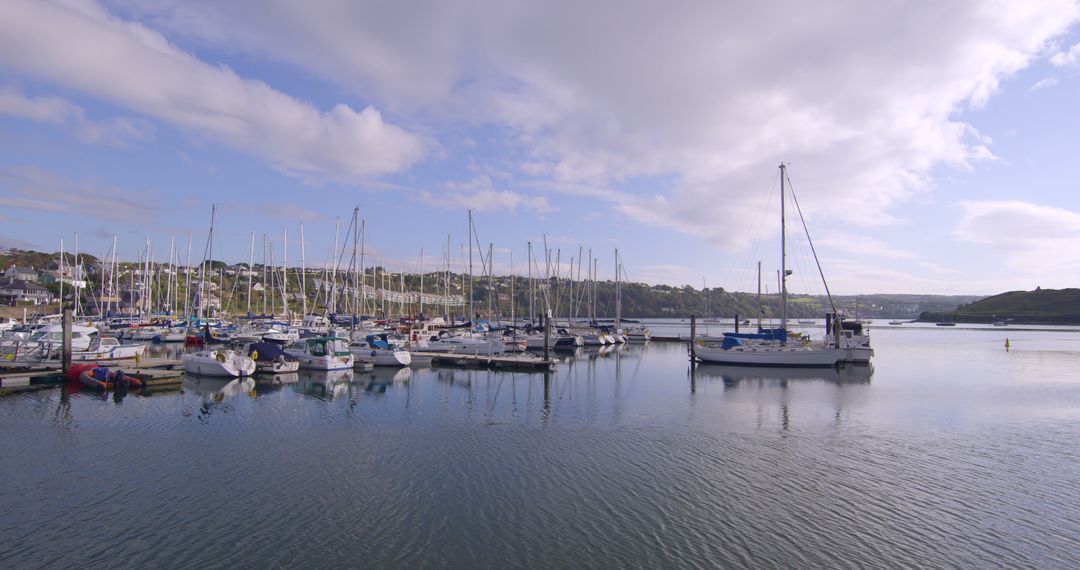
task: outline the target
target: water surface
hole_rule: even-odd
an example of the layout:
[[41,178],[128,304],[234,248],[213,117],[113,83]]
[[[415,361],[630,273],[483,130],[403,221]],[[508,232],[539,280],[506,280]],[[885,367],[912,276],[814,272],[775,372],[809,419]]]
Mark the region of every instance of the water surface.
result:
[[55,390],[0,399],[4,491],[0,496],[0,566],[7,568],[102,566],[175,567],[628,567],[711,568],[721,566],[794,567],[1080,566],[1080,333],[1068,330],[904,328],[874,328],[875,367],[831,371],[781,371],[688,365],[684,345],[658,343],[573,355],[551,375],[420,368],[340,376],[305,372],[276,384],[186,378],[182,390],[123,397]]

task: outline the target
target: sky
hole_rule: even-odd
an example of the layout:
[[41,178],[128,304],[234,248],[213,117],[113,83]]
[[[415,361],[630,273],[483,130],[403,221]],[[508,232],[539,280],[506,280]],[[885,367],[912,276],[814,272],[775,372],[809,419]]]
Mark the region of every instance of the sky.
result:
[[1071,168],[1080,153],[1080,5],[1072,1],[773,2],[597,0],[592,2],[491,0],[367,2],[360,0],[0,0],[0,245],[51,251],[75,246],[101,257],[116,239],[120,258],[137,259],[149,240],[155,260],[186,259],[189,234],[196,263],[205,249],[212,205],[217,205],[214,258],[247,262],[254,232],[256,263],[266,255],[291,266],[327,264],[343,245],[354,207],[365,221],[366,258],[396,270],[443,265],[448,236],[455,271],[468,245],[467,210],[473,209],[478,244],[493,247],[495,272],[523,274],[530,240],[541,267],[545,240],[566,270],[591,248],[600,278],[613,278],[615,248],[631,281],[755,290],[758,260],[771,291],[780,265],[779,164],[784,161],[802,217],[786,202],[793,292],[822,292],[803,221],[832,293],[982,294],[1080,285],[1080,193]]

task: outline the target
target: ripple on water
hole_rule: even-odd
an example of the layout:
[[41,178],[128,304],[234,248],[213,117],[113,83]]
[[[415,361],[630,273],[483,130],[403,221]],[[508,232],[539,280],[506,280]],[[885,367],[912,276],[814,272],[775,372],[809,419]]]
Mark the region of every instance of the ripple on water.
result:
[[[277,567],[344,566],[389,567],[899,567],[1080,566],[1080,508],[1077,503],[1080,415],[1060,402],[1080,401],[1078,388],[1027,376],[1045,361],[1024,362],[1022,379],[1003,369],[976,385],[935,374],[934,362],[914,374],[896,362],[854,375],[781,375],[705,367],[689,375],[681,348],[655,345],[604,354],[583,354],[551,376],[429,369],[339,377],[305,373],[286,383],[236,383],[186,379],[180,391],[115,396],[44,392],[0,400],[0,455],[5,463],[5,491],[0,496],[0,566]],[[890,355],[887,337],[878,352]]]

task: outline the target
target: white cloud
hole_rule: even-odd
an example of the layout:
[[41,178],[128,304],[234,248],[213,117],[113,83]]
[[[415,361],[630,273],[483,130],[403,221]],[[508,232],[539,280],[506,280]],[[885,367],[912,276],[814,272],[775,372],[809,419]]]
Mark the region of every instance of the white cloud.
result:
[[521,207],[537,213],[547,213],[553,209],[545,196],[530,196],[516,192],[504,190],[496,190],[490,178],[486,175],[480,175],[466,182],[449,182],[445,184],[445,190],[439,192],[421,191],[418,197],[425,203],[436,206],[457,209],[471,209],[478,212],[488,212],[502,210],[516,211]]
[[0,113],[35,121],[67,126],[71,128],[78,139],[84,142],[124,146],[131,143],[149,138],[152,132],[150,125],[144,121],[125,118],[117,118],[107,121],[93,121],[87,118],[82,108],[64,99],[49,96],[35,97],[28,97],[11,88],[0,87]]
[[1030,93],[1031,92],[1054,87],[1058,84],[1058,80],[1052,77],[1048,77],[1037,81],[1029,88]]
[[156,196],[150,191],[137,192],[115,187],[102,186],[91,181],[80,181],[33,166],[9,167],[0,169],[0,205],[5,208],[26,209],[50,213],[75,213],[93,218],[127,223],[146,224],[154,223],[157,217]]
[[913,252],[891,246],[879,240],[863,236],[840,232],[828,232],[815,241],[816,246],[823,251],[827,250],[834,253],[841,252],[876,258],[905,259],[914,259],[919,256]]
[[952,235],[959,240],[987,246],[996,252],[1004,267],[1017,274],[1024,275],[1027,280],[1035,280],[1046,286],[1070,286],[1069,278],[1080,273],[1080,250],[1075,245],[1080,242],[1080,213],[1061,208],[1039,205],[1021,201],[960,202],[963,213]]
[[1051,64],[1060,67],[1066,67],[1074,65],[1080,60],[1080,43],[1072,45],[1069,49],[1054,53],[1050,58]]
[[[198,43],[249,52],[297,65],[387,106],[436,122],[508,126],[513,144],[521,146],[520,171],[547,183],[572,188],[614,189],[593,197],[614,202],[625,216],[704,238],[717,245],[737,246],[750,225],[745,214],[756,210],[779,160],[791,161],[809,213],[866,225],[891,223],[890,207],[934,188],[933,173],[941,166],[967,169],[994,156],[978,129],[955,118],[960,110],[983,105],[1011,75],[1025,67],[1078,19],[1077,4],[1071,0],[1024,3],[992,0],[930,3],[913,10],[909,5],[843,1],[776,6],[756,3],[544,2],[425,2],[377,4],[335,1],[312,5],[284,0],[231,2],[112,0],[115,4]],[[633,182],[655,176],[675,181],[653,190]]]
[[421,138],[387,122],[372,105],[358,111],[340,103],[324,114],[308,103],[293,98],[259,81],[245,79],[226,67],[205,62],[171,44],[164,36],[138,23],[115,18],[89,0],[63,2],[12,0],[5,2],[4,17],[0,19],[0,65],[31,77],[74,89],[266,159],[279,169],[307,178],[353,180],[403,170],[420,159],[425,150]]

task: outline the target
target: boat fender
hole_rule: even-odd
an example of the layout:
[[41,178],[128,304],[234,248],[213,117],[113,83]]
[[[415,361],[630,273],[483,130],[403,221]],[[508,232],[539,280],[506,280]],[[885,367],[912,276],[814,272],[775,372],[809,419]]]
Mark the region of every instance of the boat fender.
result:
[[257,361],[258,359],[258,352],[257,350],[253,350],[251,353],[250,358]]

